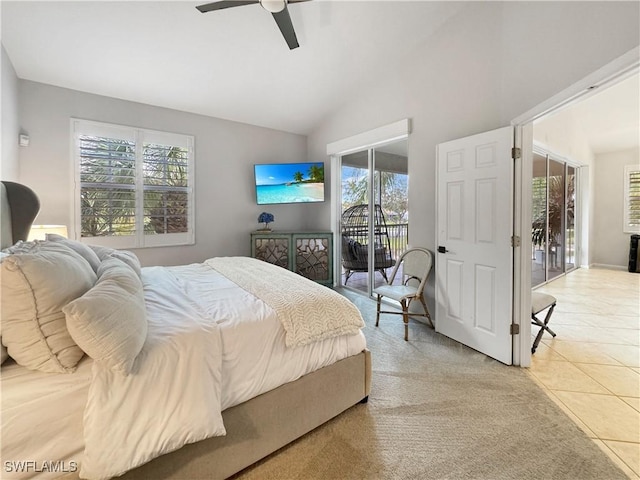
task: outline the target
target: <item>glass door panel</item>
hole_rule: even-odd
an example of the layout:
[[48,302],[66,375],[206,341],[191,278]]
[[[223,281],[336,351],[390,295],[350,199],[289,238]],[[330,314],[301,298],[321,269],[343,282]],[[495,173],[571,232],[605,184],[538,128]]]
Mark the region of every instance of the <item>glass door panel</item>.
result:
[[565,251],[565,271],[568,272],[576,267],[575,222],[575,202],[576,192],[575,188],[576,182],[576,169],[571,166],[567,166],[567,174],[566,215]]
[[[408,208],[408,173],[407,140],[402,140],[395,143],[375,148],[375,154],[376,204],[377,218],[375,223],[376,263],[380,268],[375,276],[375,282],[376,286],[385,281],[393,266],[403,251],[407,249],[408,241],[409,213]],[[401,283],[401,275],[397,275],[394,283]]]
[[563,162],[555,160],[550,156],[534,152],[533,159],[532,196],[532,288],[540,285],[576,268],[576,257],[575,206],[577,169]]
[[341,222],[341,285],[367,293],[371,291],[369,283],[369,264],[368,255],[369,233],[369,222],[368,203],[370,184],[369,158],[370,150],[365,150],[341,157],[341,179],[342,199]]
[[549,173],[547,183],[548,188],[547,237],[547,281],[552,279],[562,274],[564,270],[565,222],[565,164],[549,159],[548,168]]
[[547,228],[547,158],[534,152],[533,161],[532,198],[532,257],[531,282],[533,287],[541,284],[546,281],[546,260],[547,238],[546,234]]

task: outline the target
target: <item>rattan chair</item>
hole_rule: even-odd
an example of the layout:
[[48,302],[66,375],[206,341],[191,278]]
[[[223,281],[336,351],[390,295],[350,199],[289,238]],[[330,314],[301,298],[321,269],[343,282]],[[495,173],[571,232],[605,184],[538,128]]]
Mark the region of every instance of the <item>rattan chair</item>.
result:
[[[386,284],[374,289],[373,293],[377,295],[377,304],[376,327],[379,326],[380,313],[393,314],[402,314],[405,327],[404,340],[408,341],[408,325],[410,316],[419,316],[427,319],[431,327],[434,327],[423,293],[427,280],[432,268],[432,254],[425,248],[414,247],[406,250],[399,258]],[[383,296],[401,303],[402,312],[381,310],[381,304]],[[422,305],[424,313],[409,313],[409,307],[415,299]],[[397,285],[393,285],[395,278],[400,270],[403,280]]]

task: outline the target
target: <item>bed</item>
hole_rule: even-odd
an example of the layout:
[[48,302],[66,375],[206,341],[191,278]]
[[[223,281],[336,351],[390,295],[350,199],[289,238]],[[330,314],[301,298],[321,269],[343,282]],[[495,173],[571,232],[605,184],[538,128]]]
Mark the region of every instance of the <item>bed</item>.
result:
[[[228,478],[367,398],[370,391],[371,360],[362,332],[359,314],[337,322],[347,312],[333,313],[333,304],[342,302],[334,296],[315,313],[302,307],[300,296],[311,297],[332,291],[277,267],[245,257],[209,259],[201,264],[172,267],[149,267],[136,269],[136,258],[126,253],[96,248],[92,250],[100,262],[85,269],[94,286],[64,307],[67,326],[91,356],[66,345],[55,352],[62,359],[52,367],[47,356],[36,369],[25,367],[20,346],[4,337],[15,336],[15,326],[4,320],[16,312],[5,315],[12,291],[6,284],[12,272],[3,268],[3,306],[2,343],[16,354],[2,363],[2,478],[109,478],[123,473],[123,478]],[[125,360],[93,345],[86,333],[99,336],[100,330],[83,331],[76,321],[94,311],[83,309],[83,298],[120,274],[142,287],[146,322],[129,321],[125,329],[111,329],[108,334],[129,329],[134,333],[108,346],[127,351]],[[66,254],[69,263],[77,262],[83,247],[64,239],[51,239],[34,247],[17,241],[26,236],[24,222],[30,224],[34,215],[25,208],[29,192],[24,186],[2,182],[3,247],[18,242],[3,260],[3,265],[23,261],[36,250],[51,258]],[[268,291],[260,278],[267,276],[287,289]],[[332,334],[309,327],[324,315]],[[102,309],[101,324],[122,321]],[[294,307],[285,305],[286,297],[298,298]],[[301,310],[304,322],[292,317],[295,310]],[[65,373],[52,372],[47,369],[66,368]],[[142,346],[132,360],[130,352]],[[20,198],[20,209],[12,199]],[[95,278],[89,271],[96,267]]]

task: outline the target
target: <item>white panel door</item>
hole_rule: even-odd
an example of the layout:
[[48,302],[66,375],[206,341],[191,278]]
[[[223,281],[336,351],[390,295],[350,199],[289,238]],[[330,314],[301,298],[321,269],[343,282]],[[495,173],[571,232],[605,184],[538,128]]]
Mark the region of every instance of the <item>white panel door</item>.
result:
[[512,158],[513,132],[512,126],[440,144],[437,149],[437,205],[436,302],[436,331],[509,365],[512,363],[512,339],[510,331],[512,320],[512,253],[511,240],[513,220],[513,162]]

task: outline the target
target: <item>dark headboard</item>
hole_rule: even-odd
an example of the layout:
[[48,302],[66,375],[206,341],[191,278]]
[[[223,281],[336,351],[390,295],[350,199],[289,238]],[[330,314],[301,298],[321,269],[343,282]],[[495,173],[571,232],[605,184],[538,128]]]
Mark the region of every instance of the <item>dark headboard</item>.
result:
[[24,185],[18,183],[6,181],[2,181],[0,197],[1,247],[5,248],[15,243],[19,240],[26,240],[34,220],[40,208],[40,203],[38,198],[34,191]]

